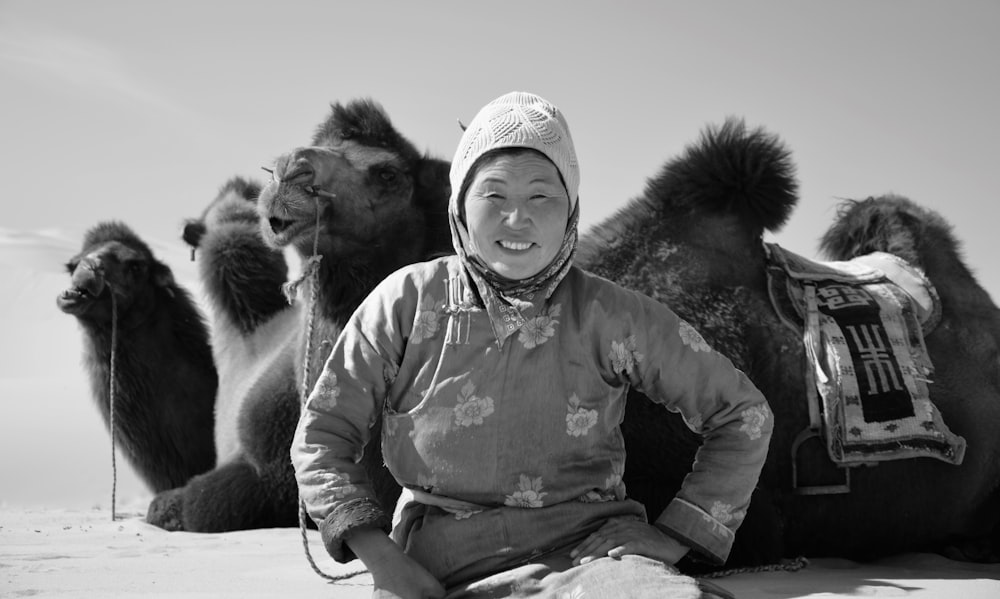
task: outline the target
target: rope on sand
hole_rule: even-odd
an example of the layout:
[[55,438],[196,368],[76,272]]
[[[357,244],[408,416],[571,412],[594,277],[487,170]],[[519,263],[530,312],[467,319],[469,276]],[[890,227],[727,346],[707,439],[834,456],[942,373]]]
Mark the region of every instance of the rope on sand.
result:
[[799,556],[794,558],[781,560],[779,563],[759,566],[736,568],[714,572],[697,576],[697,578],[703,578],[707,579],[720,578],[738,574],[780,571],[795,572],[800,570],[808,566],[808,560],[803,556]]

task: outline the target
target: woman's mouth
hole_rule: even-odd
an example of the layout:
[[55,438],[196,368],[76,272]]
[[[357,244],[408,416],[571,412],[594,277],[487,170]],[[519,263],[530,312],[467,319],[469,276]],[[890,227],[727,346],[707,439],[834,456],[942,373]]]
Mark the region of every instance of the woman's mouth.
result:
[[531,242],[516,241],[506,240],[501,240],[496,243],[505,249],[515,251],[524,251],[530,249],[534,244]]

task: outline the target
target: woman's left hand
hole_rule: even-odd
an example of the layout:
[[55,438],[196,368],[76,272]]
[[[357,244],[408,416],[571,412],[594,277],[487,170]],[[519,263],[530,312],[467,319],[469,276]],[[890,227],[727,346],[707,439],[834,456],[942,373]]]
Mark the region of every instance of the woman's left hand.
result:
[[610,520],[580,543],[570,554],[574,565],[580,565],[601,557],[619,558],[625,555],[640,555],[661,561],[668,565],[673,565],[687,553],[690,549],[652,525],[639,520],[624,518],[616,518]]

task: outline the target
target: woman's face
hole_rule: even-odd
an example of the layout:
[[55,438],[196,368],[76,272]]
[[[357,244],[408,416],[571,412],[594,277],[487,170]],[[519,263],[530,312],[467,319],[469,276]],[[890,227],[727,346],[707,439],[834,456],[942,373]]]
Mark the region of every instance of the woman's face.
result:
[[529,278],[543,270],[558,254],[567,225],[569,213],[569,198],[555,165],[541,154],[529,151],[512,154],[502,154],[484,163],[477,169],[466,193],[465,204],[466,223],[472,245],[471,252],[483,260],[488,267],[501,276],[514,280]]

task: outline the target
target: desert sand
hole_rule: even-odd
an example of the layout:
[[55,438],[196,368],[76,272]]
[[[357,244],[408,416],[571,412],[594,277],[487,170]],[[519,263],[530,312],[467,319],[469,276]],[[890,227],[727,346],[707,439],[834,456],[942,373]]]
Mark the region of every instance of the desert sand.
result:
[[[144,522],[142,503],[131,504],[119,509],[113,522],[108,508],[80,509],[0,506],[0,597],[110,598],[115,599],[160,597],[199,598],[329,597],[339,599],[370,598],[372,578],[365,572],[337,582],[329,582],[312,571],[306,559],[298,529],[268,529],[215,534],[166,532]],[[928,554],[910,554],[863,564],[837,559],[812,559],[805,568],[796,572],[763,572],[739,574],[714,580],[743,599],[866,597],[949,598],[972,599],[1000,598],[1000,565],[967,564]],[[359,572],[361,563],[337,564],[324,553],[317,531],[308,531],[309,547],[319,567],[329,575],[340,576]]]

